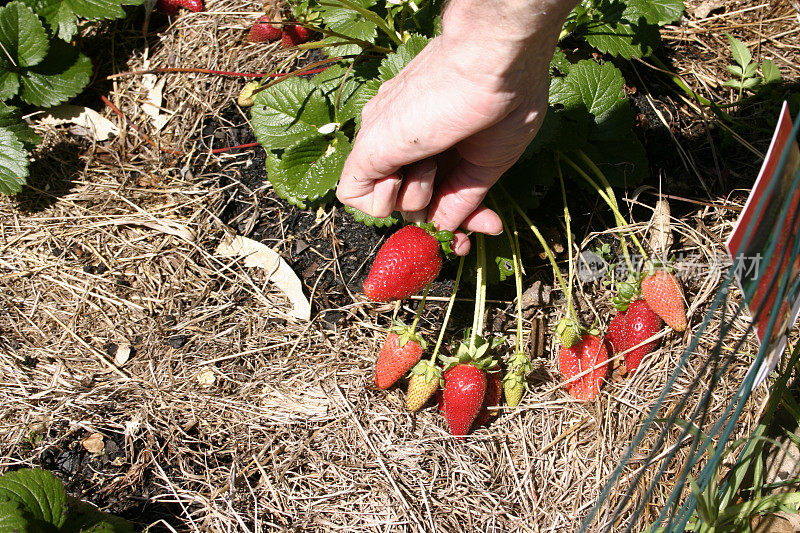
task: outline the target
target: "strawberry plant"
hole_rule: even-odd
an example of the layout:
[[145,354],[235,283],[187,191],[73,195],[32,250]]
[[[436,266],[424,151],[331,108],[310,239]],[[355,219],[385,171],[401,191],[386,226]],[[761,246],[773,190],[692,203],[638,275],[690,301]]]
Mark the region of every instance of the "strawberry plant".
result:
[[[290,77],[257,88],[251,117],[257,140],[267,149],[266,173],[276,192],[292,204],[305,208],[331,199],[360,123],[361,110],[382,84],[393,77],[423,49],[440,27],[439,13],[442,2],[434,0],[386,2],[372,0],[305,0],[293,3],[295,19],[324,36],[321,41],[298,46],[320,48],[336,62],[324,72],[310,79]],[[552,185],[558,174],[558,157],[577,158],[578,151],[604,172],[612,186],[635,185],[647,176],[647,156],[632,129],[632,112],[625,92],[623,74],[610,62],[587,60],[571,62],[565,53],[557,50],[551,63],[552,79],[548,111],[542,128],[521,159],[501,180],[527,209],[535,204],[535,190]],[[587,0],[577,6],[565,24],[562,36],[578,37],[603,53],[623,58],[648,56],[658,46],[659,26],[677,21],[683,12],[683,0],[641,0]],[[489,281],[501,281],[512,274],[510,249],[504,238],[487,239],[488,254],[495,259],[487,274]],[[365,224],[385,226],[397,223],[399,216],[378,219],[347,209]],[[564,172],[574,177],[571,167]]]
[[762,76],[758,76],[759,64],[752,60],[752,55],[744,43],[729,34],[725,34],[730,42],[731,55],[735,63],[727,66],[728,72],[736,77],[725,82],[724,85],[738,90],[738,99],[741,100],[744,89],[753,91],[761,86],[779,82],[781,78],[781,74],[776,64],[767,58],[760,65]]
[[91,60],[69,41],[77,34],[80,21],[120,18],[126,14],[122,6],[142,4],[142,0],[16,0],[0,7],[0,108],[0,193],[12,194],[20,191],[28,175],[28,151],[41,141],[22,118],[20,105],[45,108],[61,104],[78,95],[89,83],[93,69]]
[[93,506],[66,495],[62,483],[50,472],[39,469],[23,469],[0,475],[0,531],[5,532],[78,533],[133,533],[134,527],[124,519],[102,512]]
[[659,26],[679,21],[684,9],[683,0],[584,0],[575,8],[566,22],[561,37],[571,34],[584,40],[601,52],[627,59],[650,56],[660,43]]

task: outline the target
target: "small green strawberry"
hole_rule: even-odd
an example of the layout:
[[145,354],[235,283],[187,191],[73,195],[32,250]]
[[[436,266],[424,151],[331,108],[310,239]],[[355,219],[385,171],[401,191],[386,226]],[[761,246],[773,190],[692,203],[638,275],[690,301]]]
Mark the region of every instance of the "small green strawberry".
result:
[[563,347],[570,348],[581,341],[581,331],[579,325],[572,319],[564,317],[560,320],[556,326],[556,335],[559,339]]
[[422,360],[412,370],[412,375],[409,381],[406,403],[407,409],[413,412],[418,410],[425,405],[438,389],[442,378],[441,369],[430,362]]

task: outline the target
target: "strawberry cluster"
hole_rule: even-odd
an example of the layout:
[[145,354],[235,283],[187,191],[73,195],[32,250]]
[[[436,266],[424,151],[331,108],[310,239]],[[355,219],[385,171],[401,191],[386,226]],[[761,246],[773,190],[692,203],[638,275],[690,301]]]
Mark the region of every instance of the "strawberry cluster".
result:
[[255,43],[281,41],[282,48],[290,48],[309,41],[312,37],[313,31],[301,25],[291,23],[285,24],[279,21],[274,21],[269,15],[265,14],[260,17],[249,30],[248,36],[248,40]]
[[[410,372],[406,405],[411,412],[420,409],[438,392],[438,404],[452,435],[460,437],[491,419],[504,394],[509,407],[518,405],[525,388],[525,378],[532,365],[519,346],[514,354],[506,360],[506,375],[491,354],[504,339],[480,337],[482,322],[477,320],[475,331],[469,330],[453,356],[436,358],[441,340],[441,335],[431,360],[421,360],[427,344],[415,330],[424,302],[424,298],[411,327],[398,323],[389,332],[380,351],[375,369],[375,384],[380,389],[386,390]],[[658,347],[658,336],[665,322],[678,333],[688,328],[683,292],[675,277],[666,269],[653,269],[640,277],[620,284],[614,302],[619,310],[609,323],[605,336],[598,332],[582,330],[575,318],[563,318],[555,329],[561,345],[558,355],[558,363],[566,391],[576,400],[591,401],[597,397],[608,376],[611,365],[610,355],[620,354],[624,359],[626,372],[631,375],[638,370],[643,360]],[[410,225],[394,233],[380,249],[363,286],[366,296],[375,301],[403,300],[422,290],[438,276],[443,260],[441,249],[453,238],[449,232],[434,233],[433,229]],[[476,317],[483,317],[482,307],[477,306]]]
[[[565,383],[565,389],[576,399],[587,401],[593,400],[599,393],[609,371],[608,359],[610,354],[623,354],[626,373],[633,374],[638,370],[643,359],[658,348],[659,339],[655,338],[665,323],[678,332],[682,332],[688,327],[683,292],[676,278],[666,270],[653,270],[642,277],[638,287],[631,287],[627,294],[619,294],[614,300],[619,310],[610,322],[604,338],[596,334],[584,334],[577,342],[571,343],[562,336],[562,346],[559,353],[559,368]],[[635,298],[640,293],[642,298]]]
[[[415,330],[416,323],[410,327],[397,323],[387,335],[379,354],[375,369],[375,385],[381,389],[387,389],[410,371],[406,403],[407,408],[412,411],[420,410],[439,390],[438,403],[452,434],[459,437],[467,434],[472,427],[486,423],[496,411],[503,389],[499,365],[487,353],[501,341],[495,339],[490,342],[479,338],[460,344],[454,357],[443,357],[443,368],[433,361],[420,360],[427,344]],[[390,236],[379,251],[363,286],[365,295],[373,301],[401,300],[416,294],[436,278],[443,264],[442,248],[447,249],[453,234],[446,232],[433,233],[432,229],[409,225]]]

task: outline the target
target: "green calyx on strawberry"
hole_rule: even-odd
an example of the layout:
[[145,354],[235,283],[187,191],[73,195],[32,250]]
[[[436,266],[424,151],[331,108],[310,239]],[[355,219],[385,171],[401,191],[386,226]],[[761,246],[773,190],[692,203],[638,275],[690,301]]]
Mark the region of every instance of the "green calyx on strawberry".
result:
[[556,335],[559,339],[563,347],[569,348],[580,342],[582,333],[581,328],[575,320],[567,317],[564,317],[557,323],[555,331]]
[[411,341],[418,343],[423,349],[427,349],[427,343],[420,334],[416,332],[402,322],[397,320],[389,331],[398,335],[398,343],[401,348],[408,342]]
[[[493,350],[504,342],[504,338],[500,337],[492,337],[487,340],[478,336],[471,351],[468,339],[459,343],[455,355],[451,356],[439,355],[444,367],[445,372],[454,366],[461,364],[468,363],[484,370],[495,367],[497,363],[490,353]],[[469,339],[471,329],[467,329],[465,336]]]
[[[407,225],[391,235],[379,250],[363,286],[365,295],[373,301],[386,301],[407,298],[421,290],[438,276],[443,260],[440,248],[440,241],[431,232],[416,225]],[[447,236],[439,236],[445,240]]]
[[639,293],[639,283],[637,279],[631,277],[627,281],[619,282],[616,287],[617,291],[617,295],[612,298],[612,305],[620,311],[626,311],[631,302],[636,298]]
[[442,385],[442,371],[439,367],[427,360],[421,360],[412,368],[411,373],[412,376],[418,375],[424,377],[425,384],[435,381],[440,385]]

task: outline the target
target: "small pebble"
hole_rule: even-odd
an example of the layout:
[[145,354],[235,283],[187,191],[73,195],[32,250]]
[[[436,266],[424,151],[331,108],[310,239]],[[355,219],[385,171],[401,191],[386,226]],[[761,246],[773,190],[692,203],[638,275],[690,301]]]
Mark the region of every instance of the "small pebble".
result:
[[182,348],[188,341],[188,336],[184,335],[174,335],[168,338],[168,342],[170,346],[176,349]]

